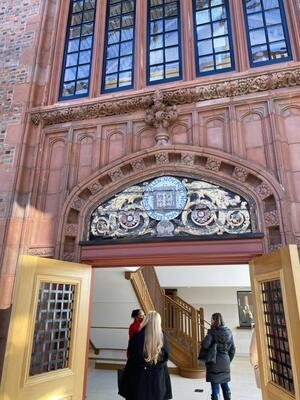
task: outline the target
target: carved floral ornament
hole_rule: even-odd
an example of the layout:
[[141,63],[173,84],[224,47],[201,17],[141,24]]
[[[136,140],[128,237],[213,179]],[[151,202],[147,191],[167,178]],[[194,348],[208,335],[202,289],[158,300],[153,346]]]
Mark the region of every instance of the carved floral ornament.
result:
[[52,109],[45,111],[31,111],[31,120],[36,125],[43,124],[43,126],[79,120],[84,120],[107,116],[124,114],[142,110],[146,110],[145,122],[160,130],[163,128],[166,131],[168,127],[177,117],[176,105],[193,103],[208,100],[239,96],[283,88],[294,87],[300,85],[300,68],[295,68],[277,72],[237,79],[230,79],[211,84],[198,85],[191,87],[161,91],[157,91],[153,94],[134,96],[127,99],[104,101],[99,100],[90,104],[69,106]]
[[90,226],[87,240],[104,239],[133,238],[143,237],[147,238],[162,237],[185,237],[213,235],[239,235],[255,232],[257,224],[254,218],[253,204],[239,195],[217,185],[201,180],[164,176],[132,186],[117,194],[113,198],[98,206],[93,212],[90,219]]

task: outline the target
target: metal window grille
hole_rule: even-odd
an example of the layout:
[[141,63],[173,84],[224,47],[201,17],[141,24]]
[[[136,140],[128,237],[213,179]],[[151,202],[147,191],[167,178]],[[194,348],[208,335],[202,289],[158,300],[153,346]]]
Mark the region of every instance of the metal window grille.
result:
[[41,283],[39,290],[39,295],[33,343],[33,348],[31,358],[30,371],[29,375],[31,376],[68,367],[69,361],[69,355],[72,324],[73,307],[74,305],[75,285],[60,283]]
[[271,380],[289,392],[295,394],[289,347],[287,330],[283,302],[280,280],[273,280],[271,281],[262,283],[262,291],[263,307],[265,328],[267,340],[269,366],[271,374]]

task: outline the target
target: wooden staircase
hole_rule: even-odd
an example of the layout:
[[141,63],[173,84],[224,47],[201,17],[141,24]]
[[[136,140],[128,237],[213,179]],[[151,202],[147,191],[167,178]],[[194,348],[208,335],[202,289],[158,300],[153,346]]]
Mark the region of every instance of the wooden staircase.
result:
[[198,357],[200,343],[204,335],[204,326],[203,309],[197,310],[182,299],[176,295],[167,296],[161,288],[154,268],[141,268],[134,272],[125,272],[125,278],[130,280],[134,289],[141,306],[145,312],[152,310],[156,310],[161,314],[162,318],[163,329],[170,346],[170,360],[178,367],[179,375],[190,378],[202,378],[205,374],[205,367],[199,364]]

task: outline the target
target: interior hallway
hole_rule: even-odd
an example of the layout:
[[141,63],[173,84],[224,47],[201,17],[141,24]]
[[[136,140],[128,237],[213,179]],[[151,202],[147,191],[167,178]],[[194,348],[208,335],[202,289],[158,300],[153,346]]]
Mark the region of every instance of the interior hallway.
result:
[[[248,357],[235,357],[232,363],[231,371],[232,373],[232,380],[230,384],[232,395],[232,400],[261,400],[261,391],[256,388],[253,368],[250,364]],[[88,382],[87,400],[123,400],[117,393],[117,371],[89,369]],[[173,400],[210,400],[210,384],[203,379],[188,379],[177,375],[171,374],[172,387],[173,391]],[[195,389],[202,389],[204,392],[195,392]]]

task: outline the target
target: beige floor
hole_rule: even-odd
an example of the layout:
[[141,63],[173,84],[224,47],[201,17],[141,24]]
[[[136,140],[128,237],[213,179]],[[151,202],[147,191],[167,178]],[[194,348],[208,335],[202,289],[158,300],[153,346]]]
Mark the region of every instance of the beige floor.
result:
[[[248,358],[240,357],[236,357],[232,363],[232,380],[230,384],[232,395],[232,400],[261,400],[261,394],[260,390],[256,388],[254,374]],[[123,400],[117,393],[117,371],[107,371],[91,369],[89,371],[88,383],[87,400]],[[171,376],[173,395],[173,400],[210,400],[210,384],[205,382],[205,379],[188,379],[172,374]],[[195,389],[202,389],[204,392],[195,392]]]

